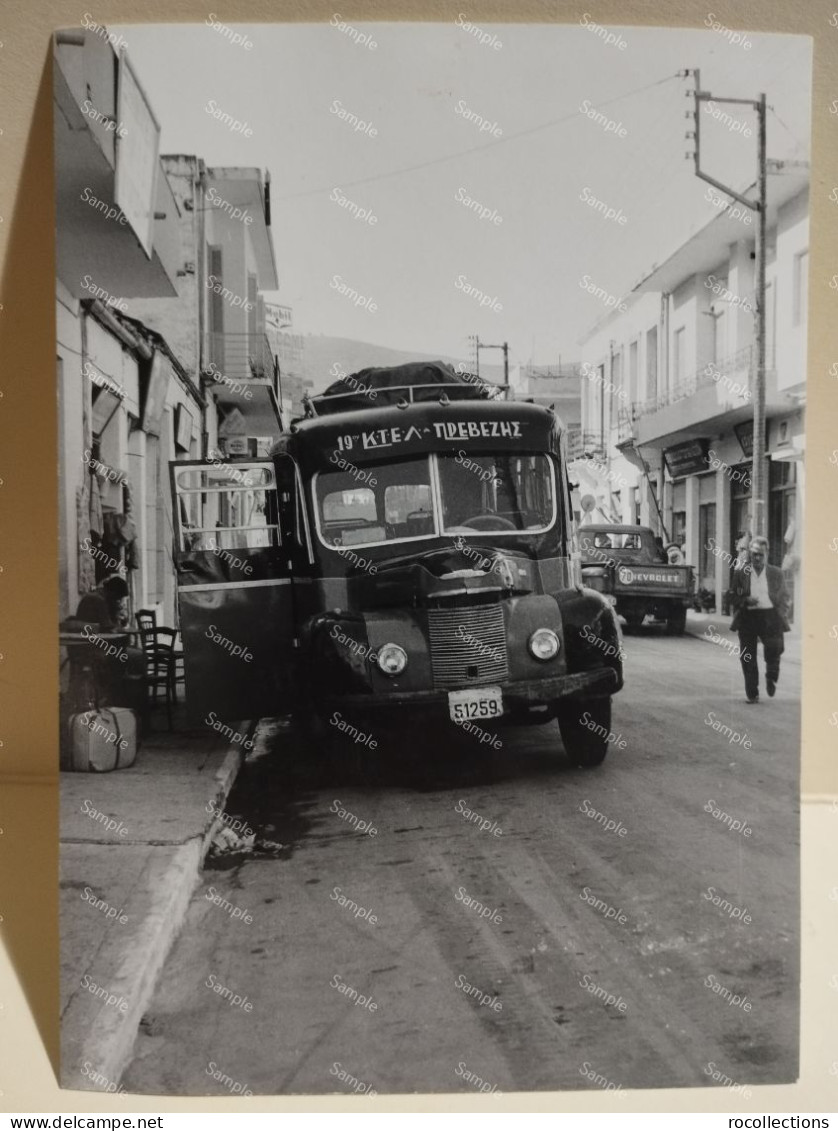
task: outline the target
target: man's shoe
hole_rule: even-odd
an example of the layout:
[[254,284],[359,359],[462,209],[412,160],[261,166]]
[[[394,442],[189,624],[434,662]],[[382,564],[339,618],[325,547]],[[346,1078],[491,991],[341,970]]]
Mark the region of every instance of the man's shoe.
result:
[[747,703],[751,704],[759,702],[759,695],[757,692],[756,694],[747,696]]
[[766,678],[766,687],[767,693],[769,697],[774,697],[776,689],[776,683],[773,679]]

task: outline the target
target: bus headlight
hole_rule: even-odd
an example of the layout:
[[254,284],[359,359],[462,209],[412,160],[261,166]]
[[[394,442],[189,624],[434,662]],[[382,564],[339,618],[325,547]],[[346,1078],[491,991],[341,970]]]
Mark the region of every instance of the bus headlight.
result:
[[377,650],[377,662],[381,671],[388,676],[395,676],[399,674],[407,667],[407,655],[404,649],[395,643],[387,643]]
[[555,657],[560,649],[560,642],[558,636],[553,630],[546,628],[540,628],[533,633],[528,642],[529,649],[533,657],[541,661],[546,661]]

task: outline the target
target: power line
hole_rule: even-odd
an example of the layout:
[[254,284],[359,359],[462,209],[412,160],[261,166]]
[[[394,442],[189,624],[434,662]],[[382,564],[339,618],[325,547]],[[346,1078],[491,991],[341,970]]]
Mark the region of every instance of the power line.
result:
[[797,137],[786,123],[780,117],[772,106],[769,106],[768,109],[777,121],[786,131],[793,140],[795,148],[798,152],[805,152],[802,142]]
[[[579,110],[561,117],[485,144],[388,172],[349,181],[340,178],[340,183],[348,188],[402,175],[456,160],[477,152],[482,152],[494,147],[556,126],[578,118]],[[670,75],[600,103],[591,109],[598,110],[675,79],[678,75]],[[333,191],[334,183],[328,186],[312,190],[276,197],[275,201],[289,201]]]

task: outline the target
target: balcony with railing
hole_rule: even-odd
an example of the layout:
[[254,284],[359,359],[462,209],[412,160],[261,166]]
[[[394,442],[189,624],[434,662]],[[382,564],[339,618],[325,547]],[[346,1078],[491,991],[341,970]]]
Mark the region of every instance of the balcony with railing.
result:
[[[748,419],[752,414],[755,382],[756,352],[754,344],[750,344],[719,362],[705,362],[692,373],[651,398],[634,404],[621,421],[619,444],[633,441],[643,444],[686,430],[705,429],[722,420],[733,423]],[[766,351],[766,409],[782,408],[786,402],[777,394],[777,381],[773,351]]]
[[606,453],[606,444],[601,433],[590,431],[585,431],[580,428],[569,428],[567,432],[567,456],[569,461],[585,458],[605,459]]
[[612,439],[618,448],[633,441],[635,434],[635,422],[639,414],[637,405],[632,405],[618,409],[616,425],[612,430]]
[[269,341],[265,334],[231,333],[208,332],[204,335],[202,369],[210,378],[227,385],[231,383],[251,383],[268,384],[275,388],[276,376],[276,365]]
[[278,376],[278,369],[268,339],[264,334],[230,333],[209,333],[204,336],[202,365],[203,381],[209,388],[225,419],[225,426],[229,427],[228,415],[234,408],[238,413],[229,419],[236,420],[243,436],[273,436],[280,430]]

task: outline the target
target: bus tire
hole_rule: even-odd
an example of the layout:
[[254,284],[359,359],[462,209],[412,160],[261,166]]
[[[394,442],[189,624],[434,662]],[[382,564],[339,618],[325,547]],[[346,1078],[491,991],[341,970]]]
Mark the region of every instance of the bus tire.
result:
[[[567,757],[572,764],[581,768],[591,768],[602,764],[608,751],[608,736],[611,732],[611,697],[586,700],[573,700],[560,703],[557,708],[558,726]],[[586,714],[588,723],[604,729],[605,734],[597,733],[583,721]]]

